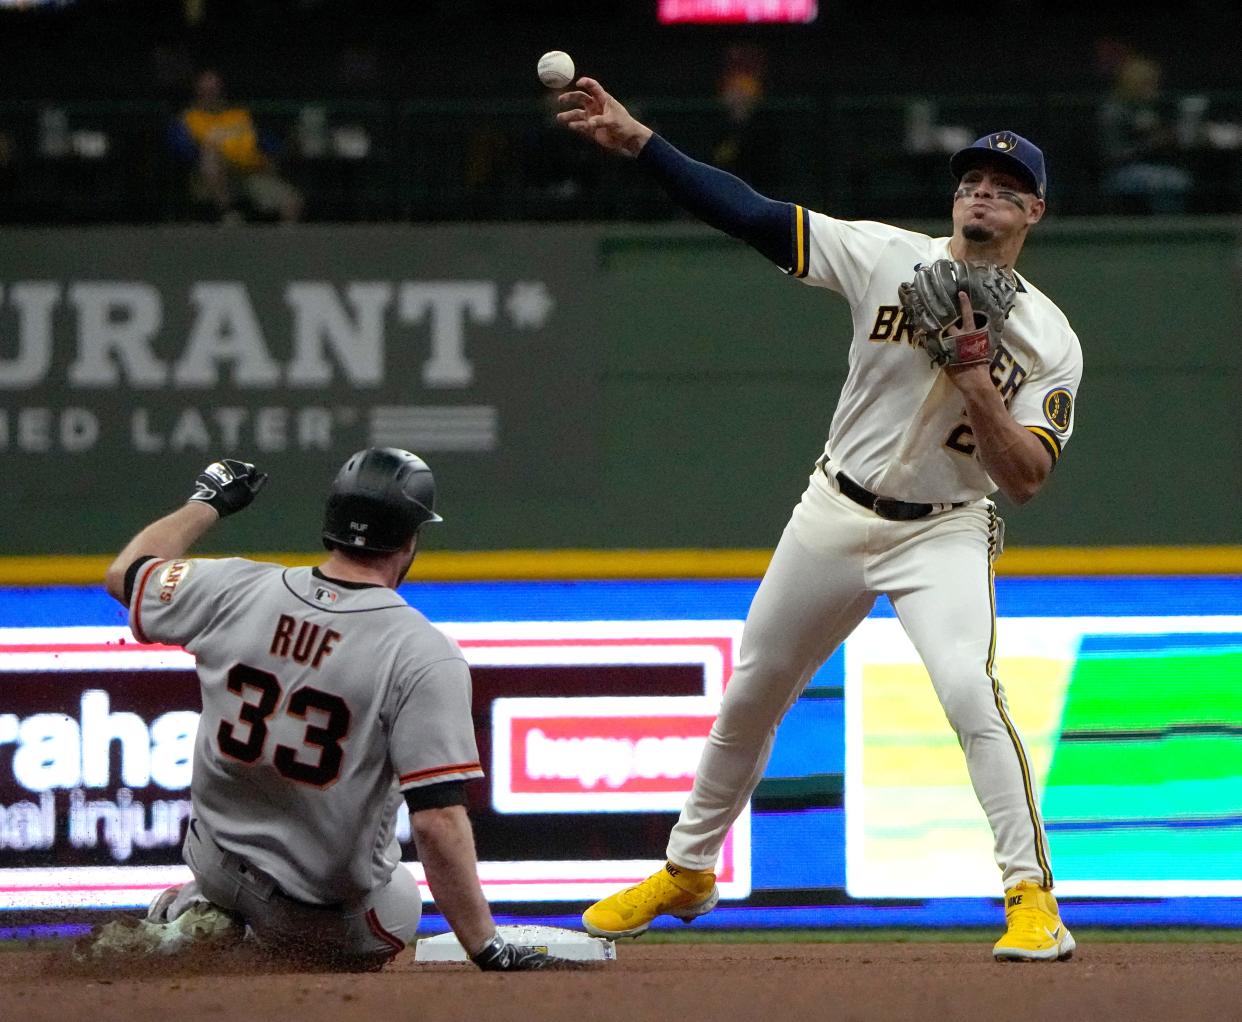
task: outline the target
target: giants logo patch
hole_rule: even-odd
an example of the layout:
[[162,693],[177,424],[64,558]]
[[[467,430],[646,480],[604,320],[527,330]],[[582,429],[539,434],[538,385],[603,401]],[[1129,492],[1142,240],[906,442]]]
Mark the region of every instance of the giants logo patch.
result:
[[163,603],[170,603],[177,587],[183,583],[190,573],[190,561],[174,561],[165,567],[160,574],[158,581],[160,586],[158,598]]
[[1043,403],[1044,413],[1048,421],[1058,433],[1064,433],[1068,431],[1072,415],[1072,396],[1069,390],[1064,388],[1057,388],[1047,394]]

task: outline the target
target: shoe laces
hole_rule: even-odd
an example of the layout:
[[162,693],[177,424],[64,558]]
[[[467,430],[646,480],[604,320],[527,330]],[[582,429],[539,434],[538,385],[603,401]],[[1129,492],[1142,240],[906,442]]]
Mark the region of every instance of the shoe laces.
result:
[[667,874],[662,871],[623,891],[618,896],[618,900],[629,907],[638,908],[650,903],[660,900],[669,894],[680,895],[685,893],[668,878]]
[[1012,911],[1008,923],[1008,929],[1012,934],[1044,940],[1061,925],[1060,919],[1036,904],[1016,906]]

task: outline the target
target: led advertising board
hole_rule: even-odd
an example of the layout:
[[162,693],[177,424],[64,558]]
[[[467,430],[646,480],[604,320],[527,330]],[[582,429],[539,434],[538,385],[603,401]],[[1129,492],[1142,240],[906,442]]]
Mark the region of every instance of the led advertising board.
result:
[[[401,593],[460,643],[472,667],[476,737],[487,778],[468,787],[485,891],[500,910],[571,922],[587,903],[657,868],[735,663],[754,579],[411,584]],[[1061,898],[1075,901],[1076,922],[1226,925],[1242,916],[1242,578],[1116,578],[999,578],[996,670],[1030,759]],[[995,922],[1000,883],[988,827],[966,778],[964,760],[923,669],[887,602],[882,600],[786,713],[755,795],[728,837],[719,867],[723,898],[712,925],[954,925]],[[178,850],[190,811],[189,782],[199,703],[192,658],[179,648],[136,643],[119,608],[96,587],[0,590],[0,909],[139,907],[165,885],[186,879]],[[410,869],[421,879],[404,815],[398,826]]]

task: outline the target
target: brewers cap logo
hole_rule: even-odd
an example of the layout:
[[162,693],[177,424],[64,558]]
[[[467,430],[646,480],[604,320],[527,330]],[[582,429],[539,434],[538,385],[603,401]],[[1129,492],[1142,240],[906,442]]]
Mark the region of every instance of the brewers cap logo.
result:
[[995,133],[988,138],[988,147],[1004,152],[1012,150],[1017,145],[1017,137],[1011,132],[1006,131]]
[[1064,433],[1068,431],[1072,415],[1072,396],[1069,390],[1064,388],[1058,388],[1049,392],[1046,396],[1043,403],[1044,413],[1048,421],[1058,433]]

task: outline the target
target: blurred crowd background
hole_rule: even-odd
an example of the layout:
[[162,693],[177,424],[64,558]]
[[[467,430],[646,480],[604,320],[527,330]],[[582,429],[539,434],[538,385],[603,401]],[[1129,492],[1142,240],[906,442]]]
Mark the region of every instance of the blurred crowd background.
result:
[[682,215],[624,161],[609,160],[554,125],[555,95],[539,85],[533,68],[544,50],[563,48],[646,121],[692,155],[732,170],[766,193],[844,216],[894,219],[942,216],[948,208],[947,154],[983,133],[1009,127],[1035,140],[1048,154],[1051,209],[1060,214],[1218,214],[1242,211],[1242,5],[1233,0],[1192,0],[1139,15],[1129,5],[1010,0],[951,8],[907,1],[825,0],[809,25],[690,26],[658,24],[655,0],[511,0],[0,0],[0,224],[319,221],[668,220]]

